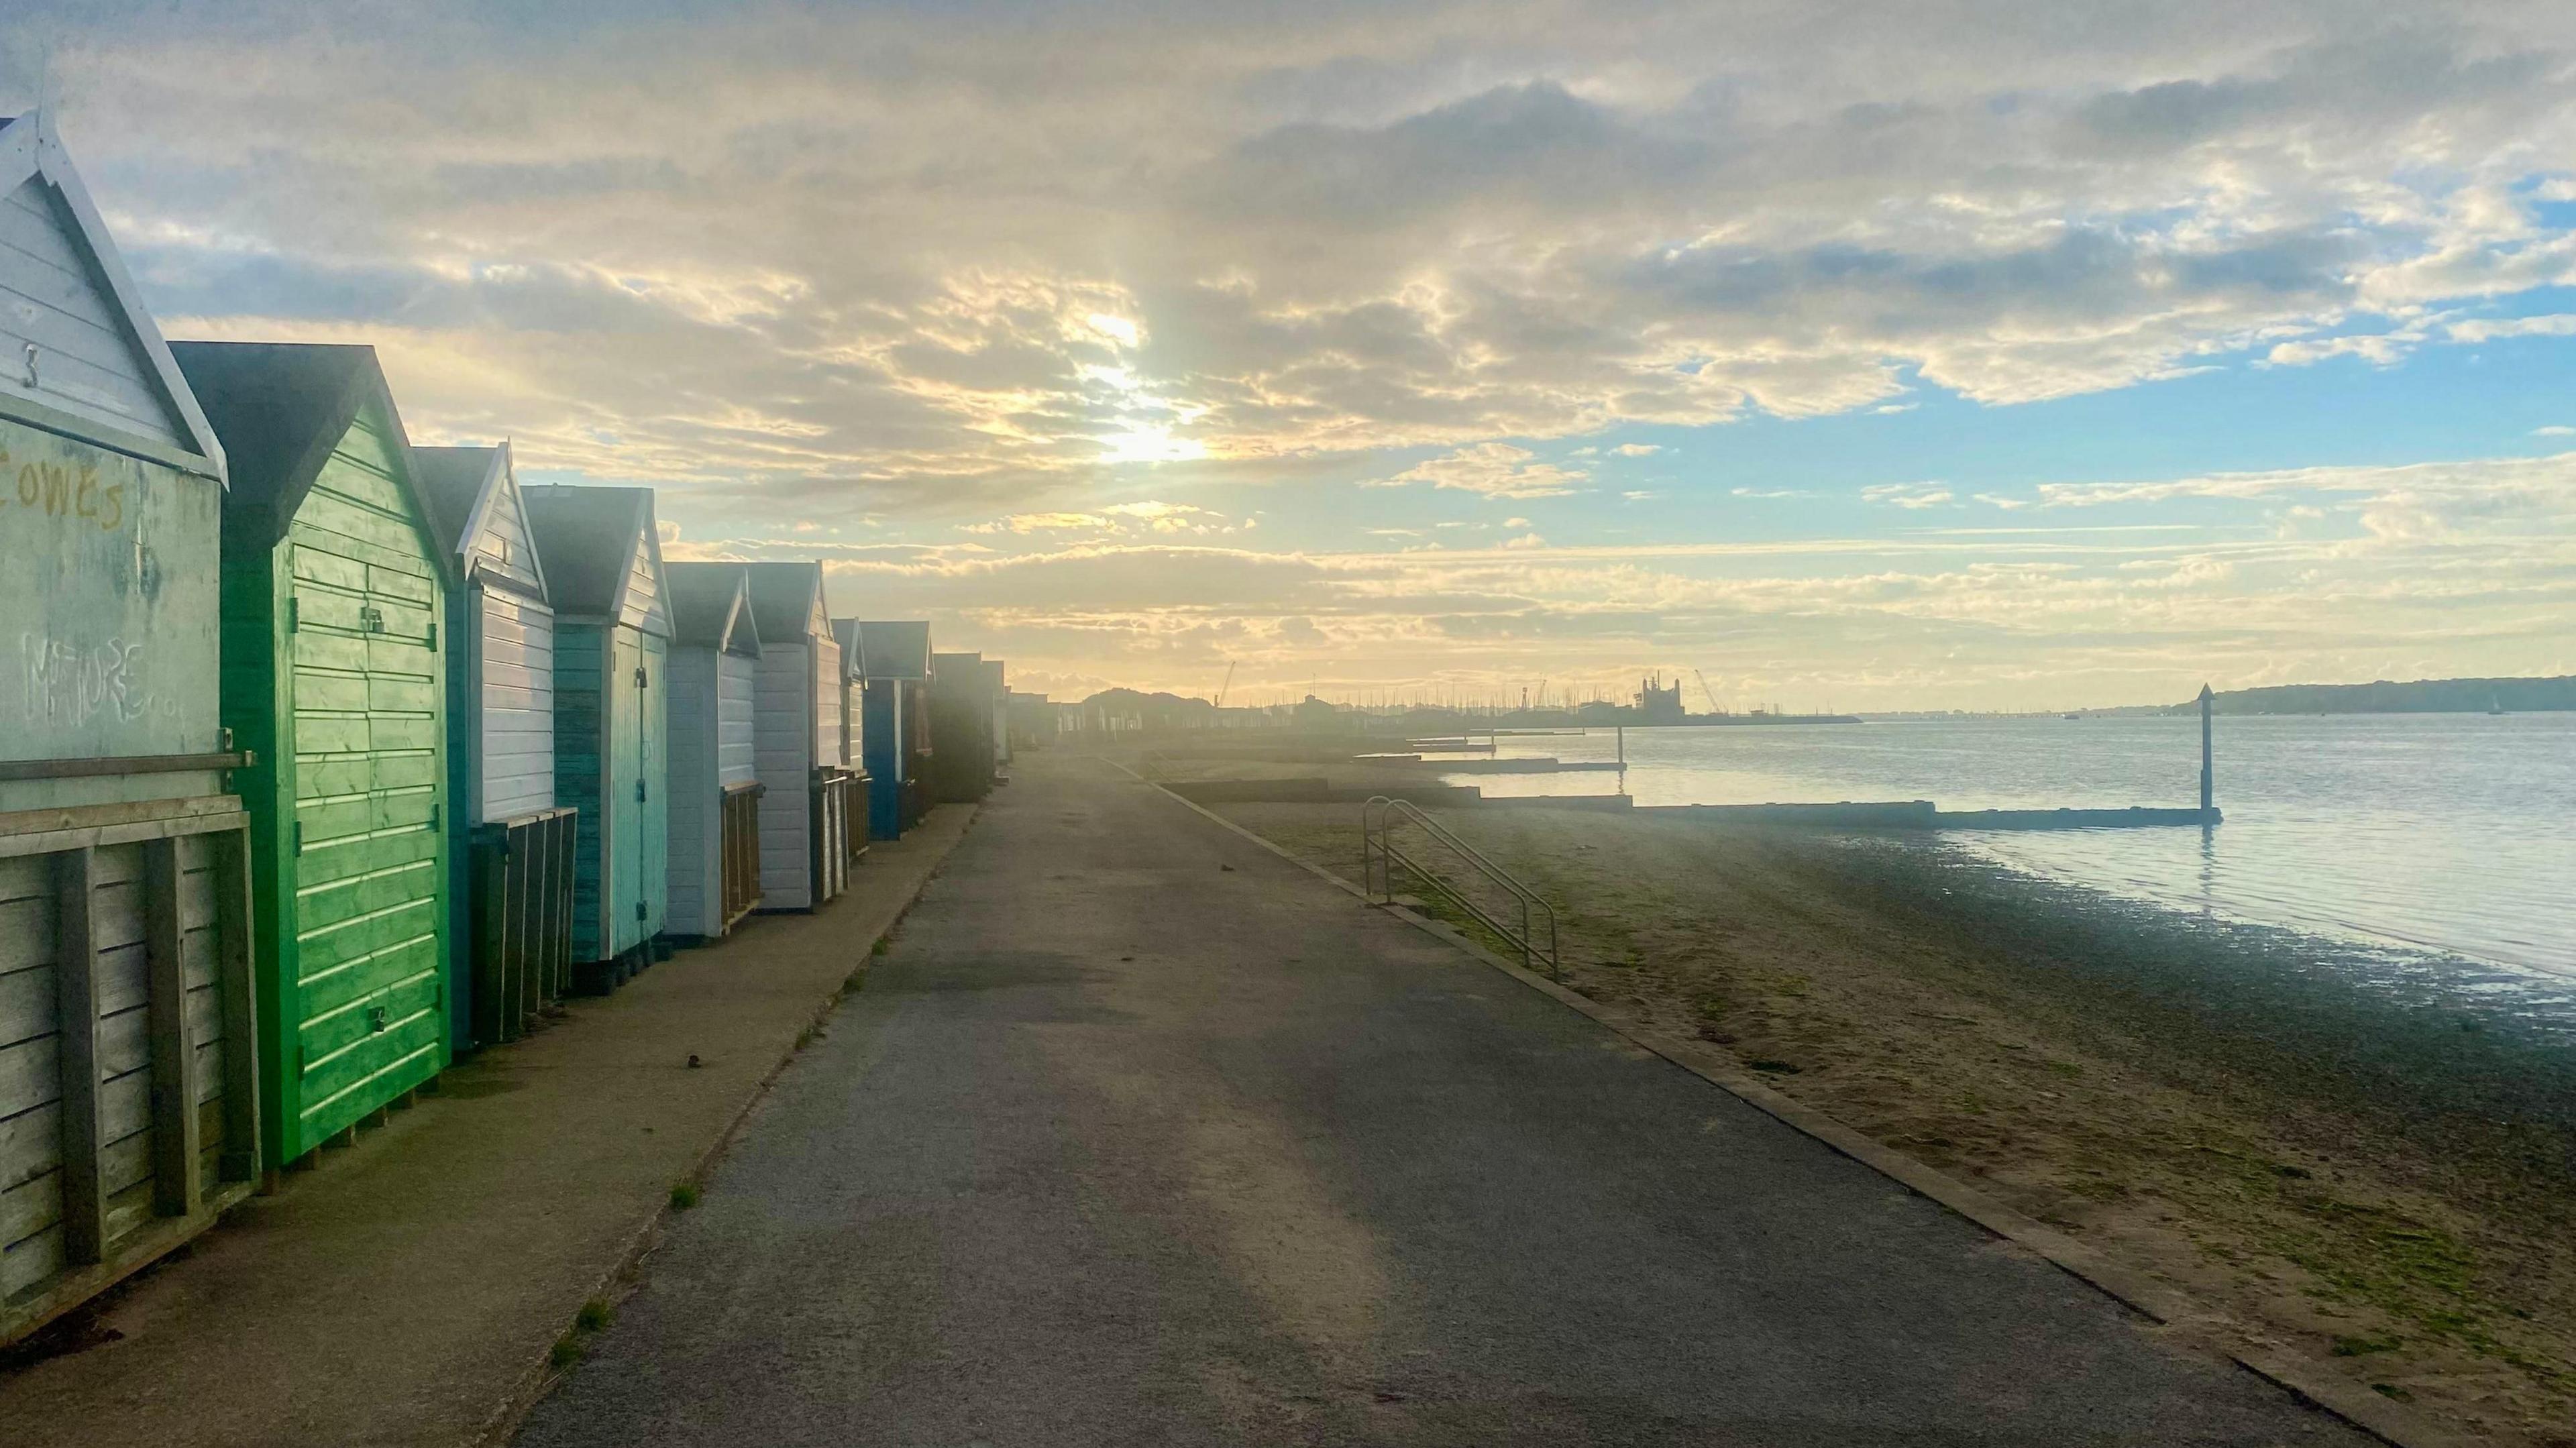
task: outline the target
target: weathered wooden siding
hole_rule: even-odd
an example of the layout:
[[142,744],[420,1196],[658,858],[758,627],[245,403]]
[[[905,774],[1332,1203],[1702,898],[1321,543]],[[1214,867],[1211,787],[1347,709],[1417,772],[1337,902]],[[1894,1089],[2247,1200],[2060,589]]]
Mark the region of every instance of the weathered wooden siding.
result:
[[654,558],[649,544],[639,542],[629,563],[629,581],[619,620],[629,627],[667,637],[671,632],[667,601],[662,597],[660,576],[654,565]]
[[471,554],[483,572],[508,579],[531,591],[539,589],[540,579],[523,499],[513,479],[505,476],[473,540]]
[[553,615],[545,606],[499,589],[485,588],[481,594],[479,657],[480,792],[476,820],[500,822],[550,808],[555,804],[554,743]]
[[[54,855],[24,855],[0,860],[0,1302],[9,1299],[65,1267],[61,1056],[58,1005],[60,895]],[[90,869],[96,990],[100,1189],[106,1201],[104,1244],[108,1248],[156,1216],[153,1187],[157,1143],[151,1117],[153,1074],[150,1036],[144,843],[97,849]],[[213,844],[207,836],[176,839],[185,1012],[195,1046],[199,1181],[216,1182],[223,1145],[224,1017],[217,991],[217,931]]]
[[[217,537],[221,492],[216,482],[0,419],[0,515],[6,515],[6,561],[0,576],[0,759],[50,759],[208,752],[220,748]],[[144,776],[0,783],[0,811],[215,792],[221,785],[213,776]]]
[[837,643],[830,640],[828,629],[814,641],[813,711],[815,722],[813,760],[815,764],[839,766],[844,763],[842,748],[842,655]]
[[716,658],[717,682],[716,736],[717,740],[717,778],[726,785],[757,781],[758,775],[755,710],[759,659],[735,654],[720,654]]
[[[133,341],[111,294],[99,285],[86,260],[76,224],[48,181],[33,176],[0,200],[0,353],[10,365],[0,367],[0,390],[161,443],[187,446],[148,361]],[[38,349],[37,379],[30,387],[23,360],[30,343]]]
[[441,583],[410,499],[395,480],[400,463],[383,422],[362,411],[297,511],[279,556],[289,573],[294,765],[295,926],[292,951],[279,964],[293,972],[292,1065],[299,1104],[288,1143],[314,1143],[445,1067],[448,1043],[444,1002],[443,674],[435,624],[442,612]]
[[765,643],[756,678],[755,731],[757,777],[767,788],[760,805],[761,890],[765,909],[803,909],[812,906],[809,800],[817,712],[812,653],[804,643]]
[[721,900],[718,849],[720,786],[716,776],[719,653],[708,647],[675,648],[669,666],[669,766],[666,778],[669,826],[667,929],[677,935],[700,936],[718,933]]
[[601,863],[608,829],[600,752],[603,738],[605,627],[594,623],[557,620],[555,662],[555,756],[557,802],[578,811],[576,834],[577,867],[574,890],[574,958],[580,962],[595,961],[615,952],[604,947]]

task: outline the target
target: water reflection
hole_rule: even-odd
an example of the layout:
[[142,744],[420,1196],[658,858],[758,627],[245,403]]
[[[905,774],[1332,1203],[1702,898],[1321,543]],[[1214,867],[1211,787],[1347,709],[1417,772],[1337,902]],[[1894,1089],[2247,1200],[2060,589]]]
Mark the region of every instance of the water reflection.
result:
[[[2576,715],[2221,718],[2216,733],[2216,793],[2226,821],[2217,828],[1968,834],[1958,840],[1994,862],[2199,913],[2477,957],[2525,978],[2530,971],[2576,973],[2576,917],[2563,908],[2576,880],[2567,822],[2576,816]],[[1929,799],[1952,809],[2192,804],[2198,796],[2199,739],[2194,716],[2127,719],[1966,720],[1628,731],[1626,785],[1640,804]],[[1612,760],[1617,742],[1603,730],[1587,736],[1504,737],[1501,755]],[[1459,776],[1494,793],[1598,793],[1602,775]]]

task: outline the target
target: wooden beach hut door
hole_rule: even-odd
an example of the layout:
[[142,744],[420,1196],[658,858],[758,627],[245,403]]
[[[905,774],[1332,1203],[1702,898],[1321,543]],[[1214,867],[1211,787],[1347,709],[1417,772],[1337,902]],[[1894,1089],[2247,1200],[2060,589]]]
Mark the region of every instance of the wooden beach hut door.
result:
[[607,936],[621,949],[629,948],[645,936],[644,922],[648,913],[644,886],[646,861],[645,820],[651,785],[645,774],[644,741],[643,636],[633,629],[612,628],[614,673],[608,691],[617,715],[610,730],[612,755],[610,783],[616,797],[608,815],[615,824],[614,839],[609,842],[607,899],[613,903]]
[[641,686],[637,691],[640,745],[639,799],[641,868],[637,878],[641,936],[649,941],[664,929],[667,912],[670,831],[669,822],[670,791],[669,704],[669,640],[650,633],[640,635]]
[[293,662],[295,817],[289,847],[297,857],[296,1006],[290,1057],[298,1116],[280,1135],[281,1158],[288,1160],[445,1064],[441,911],[444,683],[435,627],[441,608],[439,585],[394,485],[372,469],[327,468],[289,530],[289,653]]

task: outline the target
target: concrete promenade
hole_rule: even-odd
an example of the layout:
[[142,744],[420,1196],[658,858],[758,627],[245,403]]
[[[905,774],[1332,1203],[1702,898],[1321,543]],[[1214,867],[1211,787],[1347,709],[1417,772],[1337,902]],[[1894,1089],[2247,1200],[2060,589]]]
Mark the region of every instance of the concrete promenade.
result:
[[526,1421],[528,1448],[724,1443],[776,1445],[1498,1444],[2355,1445],[2371,1441],[2247,1372],[2181,1348],[2093,1289],[1483,964],[1377,911],[1095,760],[1030,755],[995,798],[868,978],[765,1099],[587,1360]]
[[941,808],[904,842],[874,846],[845,896],[812,916],[758,917],[728,942],[675,955],[606,999],[572,1001],[566,1020],[523,1042],[487,1051],[446,1073],[440,1090],[343,1149],[325,1150],[318,1171],[289,1174],[279,1195],[250,1200],[188,1251],[150,1271],[91,1315],[93,1345],[0,1373],[0,1446],[27,1448],[452,1448],[487,1441],[541,1385],[551,1344],[651,1235],[676,1182],[691,1177],[965,832],[972,810]]

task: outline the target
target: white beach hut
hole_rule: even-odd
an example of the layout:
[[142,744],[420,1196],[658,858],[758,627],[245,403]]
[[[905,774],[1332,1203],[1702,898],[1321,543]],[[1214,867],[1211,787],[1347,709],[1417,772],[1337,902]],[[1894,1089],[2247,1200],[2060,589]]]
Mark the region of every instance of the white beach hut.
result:
[[749,598],[761,642],[755,702],[756,769],[766,792],[759,804],[762,910],[809,910],[838,896],[847,878],[847,834],[853,816],[865,819],[841,759],[841,693],[845,671],[837,639],[826,611],[821,565],[813,562],[747,563]]
[[452,1033],[459,1045],[485,1045],[517,1039],[544,1002],[562,994],[569,965],[575,811],[555,804],[554,614],[508,447],[413,447],[413,471],[437,534],[465,585],[447,596],[451,851]]
[[666,930],[674,936],[710,939],[724,935],[762,902],[760,798],[755,706],[762,649],[743,564],[681,561],[665,565],[674,613],[675,647],[670,665],[669,900]]

